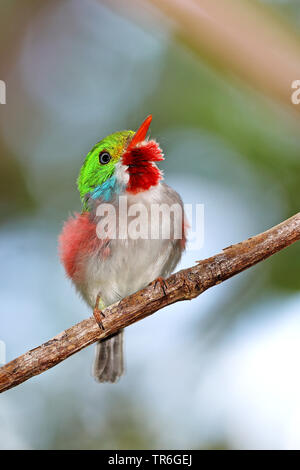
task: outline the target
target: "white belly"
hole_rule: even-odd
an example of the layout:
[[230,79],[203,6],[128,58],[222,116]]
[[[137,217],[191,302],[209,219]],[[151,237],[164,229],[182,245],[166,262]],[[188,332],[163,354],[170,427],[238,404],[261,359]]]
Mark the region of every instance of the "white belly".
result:
[[[182,250],[182,242],[178,239],[133,239],[129,236],[126,240],[114,239],[109,242],[110,254],[105,260],[97,255],[92,255],[87,259],[85,267],[85,281],[79,289],[84,298],[90,306],[94,307],[98,293],[105,305],[109,305],[141,289],[158,277],[167,277],[175,268],[180,259]],[[181,200],[177,193],[164,184],[160,185],[149,191],[128,197],[128,211],[132,203],[142,203],[149,207],[152,202],[170,204],[178,203],[182,206]],[[181,227],[171,227],[171,232],[175,230],[179,233],[182,229],[182,220],[173,219],[171,224],[181,223]]]

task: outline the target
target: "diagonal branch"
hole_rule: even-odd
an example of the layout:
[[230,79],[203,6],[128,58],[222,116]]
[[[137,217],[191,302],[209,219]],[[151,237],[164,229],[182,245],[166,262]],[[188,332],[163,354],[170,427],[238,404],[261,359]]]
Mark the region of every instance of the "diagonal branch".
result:
[[5,391],[49,369],[89,345],[110,335],[127,326],[152,314],[158,310],[177,301],[193,299],[209,288],[226,280],[272,255],[300,239],[300,212],[289,219],[263,233],[237,244],[226,248],[220,253],[210,258],[200,261],[197,265],[178,272],[169,277],[166,281],[166,296],[158,283],[154,283],[132,295],[106,308],[103,323],[105,330],[101,330],[93,317],[85,320],[66,330],[47,342],[17,358],[0,368],[0,392]]

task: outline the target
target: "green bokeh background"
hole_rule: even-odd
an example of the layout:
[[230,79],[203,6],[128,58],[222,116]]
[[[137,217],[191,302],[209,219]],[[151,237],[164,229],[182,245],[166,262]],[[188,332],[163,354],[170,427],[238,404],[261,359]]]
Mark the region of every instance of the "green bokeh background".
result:
[[[0,244],[1,276],[0,337],[7,345],[7,361],[90,314],[64,277],[56,252],[56,240],[64,219],[81,205],[74,183],[84,156],[97,140],[118,129],[136,128],[147,114],[152,113],[151,135],[159,140],[167,157],[162,166],[168,181],[176,185],[185,202],[204,203],[209,236],[203,249],[182,260],[186,267],[194,260],[213,254],[225,246],[264,230],[299,211],[300,163],[300,144],[299,125],[284,107],[272,101],[233,75],[229,76],[208,57],[202,57],[179,37],[149,20],[147,26],[134,20],[115,4],[112,11],[98,0],[45,2],[2,0],[0,7],[0,76],[7,84],[7,104],[0,106]],[[100,387],[93,383],[88,370],[92,355],[90,348],[0,398],[0,448],[84,448],[232,448],[266,446],[285,446],[284,439],[254,442],[247,430],[248,415],[240,413],[240,425],[245,435],[241,442],[221,414],[212,427],[210,414],[186,412],[182,401],[201,401],[202,380],[212,372],[233,331],[238,339],[248,327],[255,330],[265,318],[272,318],[275,303],[278,318],[285,315],[281,300],[297,299],[300,311],[300,245],[295,244],[204,298],[177,308],[132,328],[127,377],[117,386]],[[300,27],[300,6],[298,1],[261,2],[297,35]],[[164,336],[157,347],[158,355],[166,351],[168,359],[159,368],[152,332],[145,341],[145,330],[156,331],[164,314]],[[173,317],[183,324],[179,339],[172,331]],[[181,349],[187,352],[183,374],[177,362]],[[271,436],[272,418],[266,418],[265,432]],[[185,320],[193,308],[190,320]],[[212,383],[212,395],[217,394]]]

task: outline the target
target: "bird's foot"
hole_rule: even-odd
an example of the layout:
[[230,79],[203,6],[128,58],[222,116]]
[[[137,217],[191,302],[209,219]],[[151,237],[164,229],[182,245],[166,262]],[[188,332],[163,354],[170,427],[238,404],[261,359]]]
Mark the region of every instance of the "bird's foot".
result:
[[99,327],[103,330],[105,329],[102,322],[102,318],[105,318],[105,314],[103,312],[99,307],[99,304],[103,305],[104,308],[104,305],[99,295],[97,297],[95,306],[93,312],[94,317]]
[[156,289],[157,284],[159,284],[165,296],[166,294],[166,292],[168,287],[166,282],[164,278],[163,277],[159,277],[153,281],[154,286]]

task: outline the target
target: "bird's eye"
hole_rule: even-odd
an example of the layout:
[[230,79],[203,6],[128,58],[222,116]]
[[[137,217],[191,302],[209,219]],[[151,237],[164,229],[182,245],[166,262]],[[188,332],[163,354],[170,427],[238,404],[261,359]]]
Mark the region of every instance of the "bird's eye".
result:
[[99,160],[100,164],[104,165],[108,163],[111,159],[111,157],[110,153],[106,151],[101,151],[103,152],[100,152],[99,156]]

